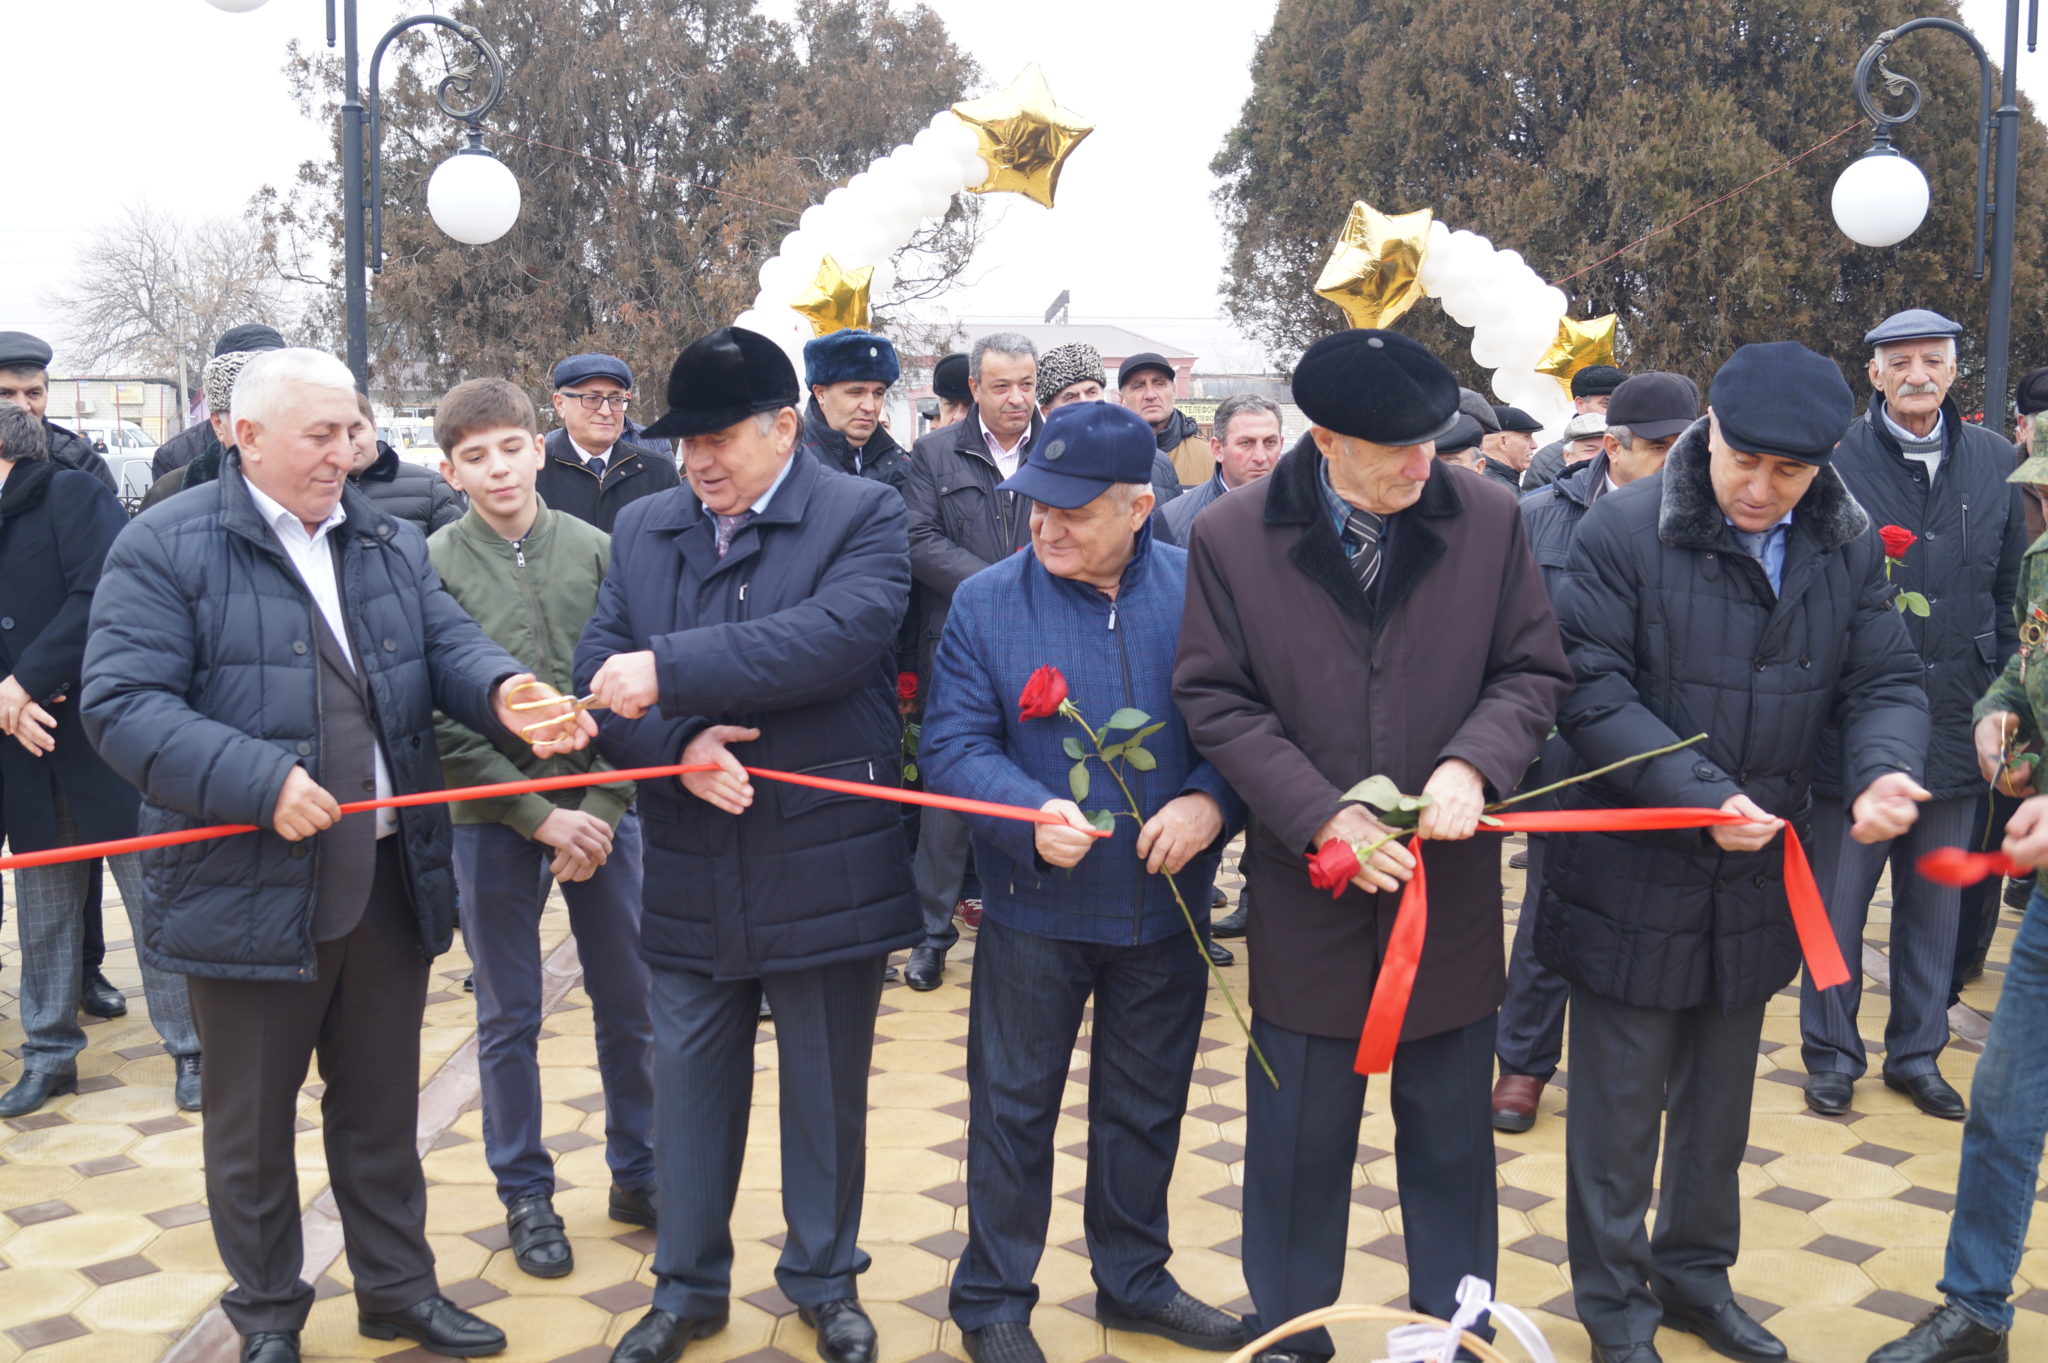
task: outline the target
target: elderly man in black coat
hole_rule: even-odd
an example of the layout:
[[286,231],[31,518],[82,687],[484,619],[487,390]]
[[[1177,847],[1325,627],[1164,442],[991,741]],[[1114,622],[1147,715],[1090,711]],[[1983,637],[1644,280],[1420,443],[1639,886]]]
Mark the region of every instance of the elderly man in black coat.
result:
[[[1830,717],[1842,724],[1853,836],[1863,843],[1898,836],[1916,817],[1929,719],[1916,663],[1891,602],[1877,537],[1828,461],[1854,407],[1836,364],[1792,342],[1744,346],[1714,376],[1707,417],[1678,440],[1661,472],[1599,498],[1581,521],[1556,603],[1576,684],[1559,711],[1559,731],[1587,770],[1707,733],[1705,745],[1669,753],[1565,791],[1567,808],[1700,807],[1741,817],[1707,832],[1566,834],[1548,840],[1537,956],[1571,982],[1571,1107],[1567,1141],[1567,1231],[1576,1307],[1602,1363],[1655,1363],[1658,1324],[1699,1334],[1718,1353],[1759,1363],[1786,1358],[1784,1346],[1734,1302],[1727,1274],[1739,1247],[1740,1185],[1761,1023],[1767,1000],[1797,974],[1800,954],[1787,902],[1780,835],[1787,821],[1808,828],[1821,730]],[[1662,1119],[1665,1158],[1655,1239],[1644,1234]]]
[[[143,792],[142,833],[244,823],[261,831],[146,851],[142,952],[151,965],[184,973],[204,1051],[204,1164],[215,1239],[233,1283],[222,1303],[242,1338],[242,1363],[295,1363],[314,1289],[303,1281],[293,1120],[310,1061],[320,1061],[324,1142],[365,1337],[409,1337],[431,1351],[466,1357],[501,1351],[504,1334],[441,1296],[425,1231],[426,1191],[416,1148],[420,1030],[430,961],[449,947],[455,916],[449,813],[439,804],[341,817],[339,802],[444,788],[432,730],[437,709],[506,742],[535,715],[510,711],[507,694],[534,680],[441,589],[423,538],[376,510],[347,480],[359,418],[352,374],[329,354],[286,348],[250,360],[233,389],[234,449],[216,480],[137,517],[115,539],[94,600],[84,668],[83,723],[103,758]],[[584,746],[595,726],[579,716],[535,746],[542,757]]]
[[[1933,847],[1972,845],[1973,825],[1988,799],[1972,736],[1972,709],[2018,647],[2013,601],[2027,541],[2023,492],[2006,481],[2018,458],[2010,441],[1980,425],[1966,424],[1948,392],[1956,377],[1959,324],[1923,308],[1890,316],[1864,338],[1873,349],[1868,371],[1875,396],[1843,436],[1832,461],[1853,496],[1881,528],[1899,527],[1915,538],[1890,573],[1926,690],[1933,724],[1925,778],[1933,797],[1905,837],[1865,846],[1848,839],[1839,735],[1831,731],[1824,743],[1815,818],[1814,867],[1839,943],[1852,963],[1860,954],[1871,897],[1888,862],[1891,870],[1890,983],[1883,1058],[1883,1080],[1933,1116],[1961,1121],[1966,1104],[1937,1068],[1949,1034],[1947,1008],[1962,892],[1913,873],[1916,858]],[[1866,1049],[1859,1031],[1860,971],[1844,987],[1819,991],[1807,980],[1801,998],[1801,1023],[1807,1106],[1829,1116],[1849,1111],[1853,1081],[1867,1069]]]
[[652,969],[659,1216],[653,1308],[620,1340],[613,1363],[670,1363],[688,1341],[722,1330],[728,1318],[733,1249],[729,1226],[749,1124],[757,1011],[764,995],[773,1006],[780,1063],[783,1203],[788,1228],[776,1275],[830,1363],[873,1363],[876,1335],[856,1297],[855,1278],[870,1262],[859,1248],[868,1075],[886,955],[921,939],[904,827],[894,803],[791,785],[754,785],[742,764],[890,785],[901,767],[892,646],[908,600],[910,573],[903,499],[882,483],[833,474],[796,450],[800,424],[795,370],[772,340],[729,327],[697,340],[677,359],[668,383],[669,411],[648,434],[681,438],[687,486],[635,503],[620,516],[598,608],[576,652],[575,675],[608,710],[598,746],[618,767],[710,763],[716,769],[642,783],[639,804],[647,835],[642,951]]

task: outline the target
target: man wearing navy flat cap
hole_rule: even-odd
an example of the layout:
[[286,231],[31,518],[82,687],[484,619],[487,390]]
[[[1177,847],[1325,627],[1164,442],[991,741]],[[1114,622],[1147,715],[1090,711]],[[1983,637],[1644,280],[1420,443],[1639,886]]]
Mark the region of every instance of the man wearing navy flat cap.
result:
[[[1204,914],[1220,853],[1242,809],[1215,767],[1196,754],[1172,696],[1172,672],[1186,586],[1186,554],[1152,537],[1154,432],[1139,415],[1113,404],[1082,402],[1055,409],[1021,468],[1000,486],[1031,502],[1031,553],[1011,555],[958,588],[935,658],[922,755],[930,785],[945,794],[1054,811],[1066,823],[1039,826],[967,815],[985,893],[969,1031],[968,1241],[951,1284],[951,1313],[974,1363],[1044,1363],[1029,1326],[1051,1205],[1054,1133],[1084,1008],[1093,996],[1094,1016],[1085,1226],[1100,1323],[1223,1353],[1242,1346],[1240,1321],[1187,1295],[1170,1275],[1167,1197],[1207,993],[1207,969],[1173,893]],[[1072,759],[1061,747],[1081,732],[1062,718],[1020,719],[1017,697],[1040,665],[1058,668],[1074,702],[1097,723],[1130,706],[1159,726],[1143,743],[1153,763],[1123,773],[1147,819],[1098,842],[1079,803],[1067,797]],[[1093,805],[1117,809],[1117,787],[1099,772]]]
[[772,1002],[779,1059],[783,1204],[788,1230],[775,1275],[830,1363],[873,1363],[877,1339],[854,1288],[869,1259],[859,1248],[868,1074],[887,953],[922,939],[903,824],[894,803],[782,785],[753,786],[742,764],[885,784],[901,769],[893,646],[910,591],[904,500],[878,482],[833,474],[798,452],[797,376],[780,346],[753,331],[723,327],[685,348],[669,374],[668,411],[645,434],[680,440],[687,486],[635,501],[620,514],[596,611],[575,652],[576,683],[608,708],[596,744],[620,768],[711,762],[716,770],[642,783],[638,800],[645,832],[642,953],[652,968],[658,1215],[653,1308],[620,1340],[613,1363],[670,1363],[687,1342],[722,1330],[728,1318],[733,1248],[729,1225],[745,1150],[759,1004]]
[[21,331],[0,331],[0,398],[25,409],[43,423],[48,461],[54,464],[91,473],[111,491],[119,491],[108,464],[83,437],[48,420],[46,413],[48,394],[48,367],[53,356],[52,348],[40,338]]
[[544,461],[535,485],[550,510],[570,514],[610,534],[619,511],[630,502],[676,487],[680,481],[675,457],[668,448],[637,427],[628,414],[635,397],[633,373],[623,360],[609,354],[588,353],[569,356],[557,364],[551,374],[553,408],[562,425],[544,439]]
[[[1369,845],[1386,830],[1344,791],[1375,773],[1432,800],[1421,816],[1431,904],[1429,935],[1389,1081],[1411,1300],[1418,1311],[1451,1314],[1463,1275],[1494,1281],[1498,1249],[1494,1146],[1488,1111],[1496,1009],[1504,992],[1500,838],[1476,834],[1483,803],[1511,792],[1535,756],[1569,680],[1551,609],[1525,539],[1514,495],[1433,459],[1434,444],[1459,418],[1459,389],[1447,366],[1394,331],[1353,330],[1315,342],[1295,369],[1293,395],[1313,426],[1266,478],[1216,501],[1193,523],[1175,695],[1196,745],[1247,802],[1251,822],[1241,865],[1259,909],[1248,918],[1254,1035],[1280,1077],[1277,1090],[1255,1066],[1248,1070],[1243,1265],[1256,1309],[1251,1334],[1335,1301],[1342,1281],[1365,1081],[1353,1068],[1363,1022],[1413,857],[1401,842],[1381,847],[1337,899],[1311,885],[1303,855],[1334,839]],[[1268,1360],[1330,1357],[1334,1344],[1322,1330],[1291,1336]]]
[[[1968,845],[1987,798],[1973,737],[1973,708],[2019,645],[2013,600],[2026,547],[2024,496],[2008,479],[2017,459],[2013,445],[1991,429],[1965,422],[1949,391],[1956,377],[1959,324],[1924,308],[1893,314],[1866,335],[1872,396],[1835,451],[1832,465],[1876,525],[1902,527],[1918,538],[1890,569],[1893,589],[1920,594],[1928,610],[1901,613],[1927,695],[1933,726],[1924,778],[1933,796],[1910,831],[1895,840],[1861,845],[1849,840],[1839,735],[1830,729],[1823,744],[1815,810],[1814,870],[1845,958],[1856,961],[1880,873],[1891,867],[1890,978],[1882,1079],[1932,1116],[1961,1121],[1966,1104],[1937,1068],[1950,1031],[1946,1017],[1962,892],[1913,873],[1918,855],[1934,847]],[[1853,1081],[1865,1073],[1868,1055],[1858,1027],[1861,971],[1836,990],[1802,989],[1801,1023],[1807,1106],[1829,1116],[1851,1108]]]
[[1542,430],[1542,424],[1519,407],[1497,405],[1492,408],[1497,419],[1497,429],[1489,433],[1481,444],[1487,455],[1489,473],[1508,482],[1519,492],[1522,474],[1527,470],[1536,447],[1534,435]]
[[[1743,346],[1714,375],[1707,418],[1682,434],[1661,471],[1598,498],[1579,523],[1556,604],[1575,681],[1557,719],[1578,771],[1603,766],[1705,733],[1705,741],[1563,791],[1564,808],[1697,807],[1738,814],[1745,822],[1678,834],[1575,833],[1546,840],[1535,953],[1570,983],[1571,1107],[1592,1117],[1567,1124],[1567,1239],[1576,1308],[1602,1363],[1655,1363],[1659,1324],[1696,1334],[1723,1356],[1766,1363],[1787,1358],[1785,1346],[1735,1303],[1728,1275],[1740,1245],[1740,1167],[1746,1147],[1757,1051],[1766,1002],[1796,976],[1801,960],[1786,898],[1781,831],[1790,818],[1806,836],[1823,726],[1840,721],[1853,837],[1867,843],[1903,834],[1918,813],[1928,723],[1918,664],[1892,602],[1873,525],[1829,463],[1855,409],[1836,364],[1791,341]],[[1665,1156],[1655,1237],[1645,1234],[1662,1124]]]

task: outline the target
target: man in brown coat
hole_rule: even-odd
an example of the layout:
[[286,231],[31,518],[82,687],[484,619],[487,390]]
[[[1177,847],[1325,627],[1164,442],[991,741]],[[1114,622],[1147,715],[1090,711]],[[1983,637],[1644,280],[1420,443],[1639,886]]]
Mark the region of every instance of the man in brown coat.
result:
[[[1252,817],[1242,866],[1261,911],[1249,921],[1254,1035],[1280,1078],[1277,1091],[1255,1068],[1249,1075],[1243,1262],[1257,1313],[1246,1322],[1251,1335],[1336,1300],[1344,1267],[1347,1220],[1365,1081],[1352,1069],[1360,1031],[1413,857],[1397,842],[1377,851],[1338,899],[1311,887],[1304,855],[1332,838],[1367,845],[1386,832],[1363,805],[1345,803],[1343,791],[1373,773],[1432,799],[1420,818],[1431,902],[1427,938],[1390,1085],[1413,1306],[1448,1318],[1461,1276],[1496,1277],[1497,1211],[1488,1095],[1496,1009],[1505,991],[1499,838],[1474,835],[1483,803],[1508,793],[1534,757],[1570,681],[1551,607],[1526,543],[1513,493],[1435,464],[1433,444],[1458,418],[1458,387],[1448,368],[1397,333],[1358,329],[1316,342],[1298,365],[1293,394],[1314,426],[1266,479],[1212,506],[1191,531],[1189,590],[1175,676],[1176,697],[1197,747],[1245,799]],[[1330,1337],[1316,1330],[1262,1356],[1272,1363],[1332,1355]]]

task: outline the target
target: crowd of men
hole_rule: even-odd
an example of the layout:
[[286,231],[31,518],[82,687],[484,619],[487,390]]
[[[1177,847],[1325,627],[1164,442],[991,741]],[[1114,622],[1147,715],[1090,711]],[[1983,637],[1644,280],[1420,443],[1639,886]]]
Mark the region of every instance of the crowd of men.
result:
[[[414,1139],[427,968],[461,928],[474,968],[486,1148],[518,1268],[551,1279],[575,1268],[540,1108],[541,911],[560,886],[594,1012],[613,1220],[655,1229],[654,1301],[613,1350],[614,1363],[668,1363],[726,1325],[759,1018],[775,1018],[784,1232],[775,1278],[830,1363],[873,1363],[879,1340],[858,1294],[869,1062],[891,953],[910,989],[937,989],[964,922],[977,932],[968,1039],[967,1235],[949,1305],[975,1363],[1043,1360],[1031,1323],[1051,1209],[1054,1131],[1076,1041],[1092,1007],[1084,1229],[1102,1323],[1224,1353],[1338,1299],[1365,1080],[1354,1055],[1404,886],[1427,871],[1430,922],[1388,1083],[1411,1303],[1448,1319],[1466,1277],[1497,1277],[1496,1133],[1530,1130],[1570,1037],[1575,1120],[1567,1126],[1567,1245],[1577,1312],[1602,1363],[1654,1363],[1663,1327],[1756,1363],[1788,1353],[1733,1296],[1751,1091],[1766,1002],[1800,975],[1782,851],[1788,826],[1805,838],[1840,948],[1853,966],[1886,868],[1894,903],[1882,1078],[1933,1118],[1967,1121],[1941,1305],[1871,1363],[2002,1361],[2048,1110],[2048,906],[2028,900],[1969,1104],[1940,1074],[1948,1008],[1988,947],[1998,884],[1958,891],[1913,873],[1928,849],[2000,845],[2022,867],[2048,865],[2048,804],[2032,774],[2047,726],[2048,572],[2039,505],[2048,490],[2047,369],[2021,381],[2022,454],[1954,403],[1959,325],[1916,309],[1871,329],[1863,410],[1836,363],[1792,341],[1741,346],[1710,377],[1585,368],[1558,442],[1398,332],[1354,329],[1315,342],[1292,375],[1303,435],[1262,395],[1226,397],[1204,436],[1161,355],[1123,361],[998,331],[935,366],[938,421],[905,449],[885,417],[904,366],[885,336],[840,330],[805,347],[803,380],[778,344],[734,327],[692,341],[668,372],[659,419],[635,424],[636,376],[614,355],[570,355],[551,371],[552,430],[512,381],[462,382],[436,406],[439,476],[397,458],[344,365],[255,325],[224,334],[202,378],[211,419],[164,446],[146,510],[127,521],[91,448],[42,417],[50,347],[0,332],[0,725],[0,819],[17,853],[230,823],[259,831],[110,856],[181,1107],[201,1111],[208,1200],[244,1361],[296,1361],[306,1316],[292,1122],[309,1062],[323,1077],[323,1134],[363,1333],[458,1357],[502,1351],[505,1335],[440,1291]],[[1252,983],[1242,1240],[1253,1311],[1241,1321],[1175,1281],[1168,1196],[1210,979],[1243,935]],[[96,990],[100,862],[17,870],[23,1067],[0,1112],[20,1117],[73,1090]],[[1553,808],[1720,810],[1711,829],[1532,837],[1519,926],[1505,951],[1496,801],[1609,767],[1544,797]],[[1806,1104],[1841,1116],[1868,1064],[1851,983],[1800,992]],[[893,787],[912,757],[926,789],[979,804],[917,814],[846,788],[764,781],[757,770]],[[587,783],[343,817],[342,801],[561,776]],[[1350,789],[1371,774],[1424,798],[1407,842]],[[1239,835],[1245,891],[1212,925],[1218,863]],[[1280,1335],[1261,1363],[1330,1358],[1328,1334]],[[1331,895],[1306,856],[1351,845],[1357,871]]]

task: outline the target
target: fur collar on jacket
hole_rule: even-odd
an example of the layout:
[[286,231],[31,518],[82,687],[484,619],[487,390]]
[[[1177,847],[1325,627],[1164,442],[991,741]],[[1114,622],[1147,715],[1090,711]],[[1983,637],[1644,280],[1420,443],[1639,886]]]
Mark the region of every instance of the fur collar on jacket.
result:
[[[1715,497],[1709,472],[1708,418],[1701,418],[1681,436],[1669,453],[1663,473],[1658,531],[1660,541],[1675,547],[1708,548],[1720,546],[1727,519]],[[1871,522],[1832,466],[1823,466],[1797,507],[1794,524],[1803,526],[1823,553],[1863,536]]]

